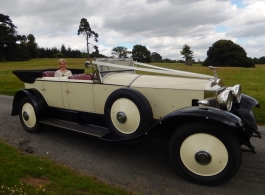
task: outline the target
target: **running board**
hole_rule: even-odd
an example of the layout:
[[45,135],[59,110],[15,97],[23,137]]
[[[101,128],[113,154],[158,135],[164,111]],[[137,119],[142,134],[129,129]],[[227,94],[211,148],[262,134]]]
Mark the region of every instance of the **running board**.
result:
[[76,123],[60,120],[52,118],[44,120],[38,122],[44,124],[61,128],[65,129],[82,133],[98,137],[102,138],[101,137],[105,136],[111,132],[106,128],[99,127],[90,125],[83,125]]

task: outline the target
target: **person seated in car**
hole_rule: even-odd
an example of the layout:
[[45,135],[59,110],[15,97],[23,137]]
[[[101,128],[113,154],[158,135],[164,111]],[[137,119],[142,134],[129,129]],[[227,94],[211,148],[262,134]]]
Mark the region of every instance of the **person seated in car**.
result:
[[65,59],[60,59],[58,65],[59,63],[59,70],[56,71],[54,77],[67,77],[72,75],[72,72],[69,70],[67,70],[67,64]]

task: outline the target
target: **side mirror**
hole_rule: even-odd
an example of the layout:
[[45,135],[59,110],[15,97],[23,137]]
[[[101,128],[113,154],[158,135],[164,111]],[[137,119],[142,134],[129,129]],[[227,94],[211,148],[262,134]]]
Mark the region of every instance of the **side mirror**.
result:
[[84,64],[86,68],[89,68],[90,66],[90,62],[88,61],[87,60]]

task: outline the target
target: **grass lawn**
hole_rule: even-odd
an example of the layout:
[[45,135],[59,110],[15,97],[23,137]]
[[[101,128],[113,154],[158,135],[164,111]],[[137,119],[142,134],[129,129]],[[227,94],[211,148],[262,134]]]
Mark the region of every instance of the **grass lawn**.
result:
[[28,155],[12,147],[7,145],[0,141],[0,195],[27,195],[39,194],[42,195],[85,195],[92,194],[125,195],[134,194],[112,186],[111,186],[99,181],[95,178],[86,176],[76,172],[67,167],[55,163],[47,159],[43,159],[32,155]]

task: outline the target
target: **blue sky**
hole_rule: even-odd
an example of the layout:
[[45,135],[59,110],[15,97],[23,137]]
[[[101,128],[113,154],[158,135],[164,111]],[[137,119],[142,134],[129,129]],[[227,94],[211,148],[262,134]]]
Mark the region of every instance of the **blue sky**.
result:
[[247,7],[245,6],[247,5],[243,4],[243,0],[231,0],[231,4],[234,5],[234,4],[237,5],[238,8],[242,8]]
[[218,33],[223,32],[227,32],[227,30],[228,30],[226,26],[221,25],[217,25],[215,31]]

